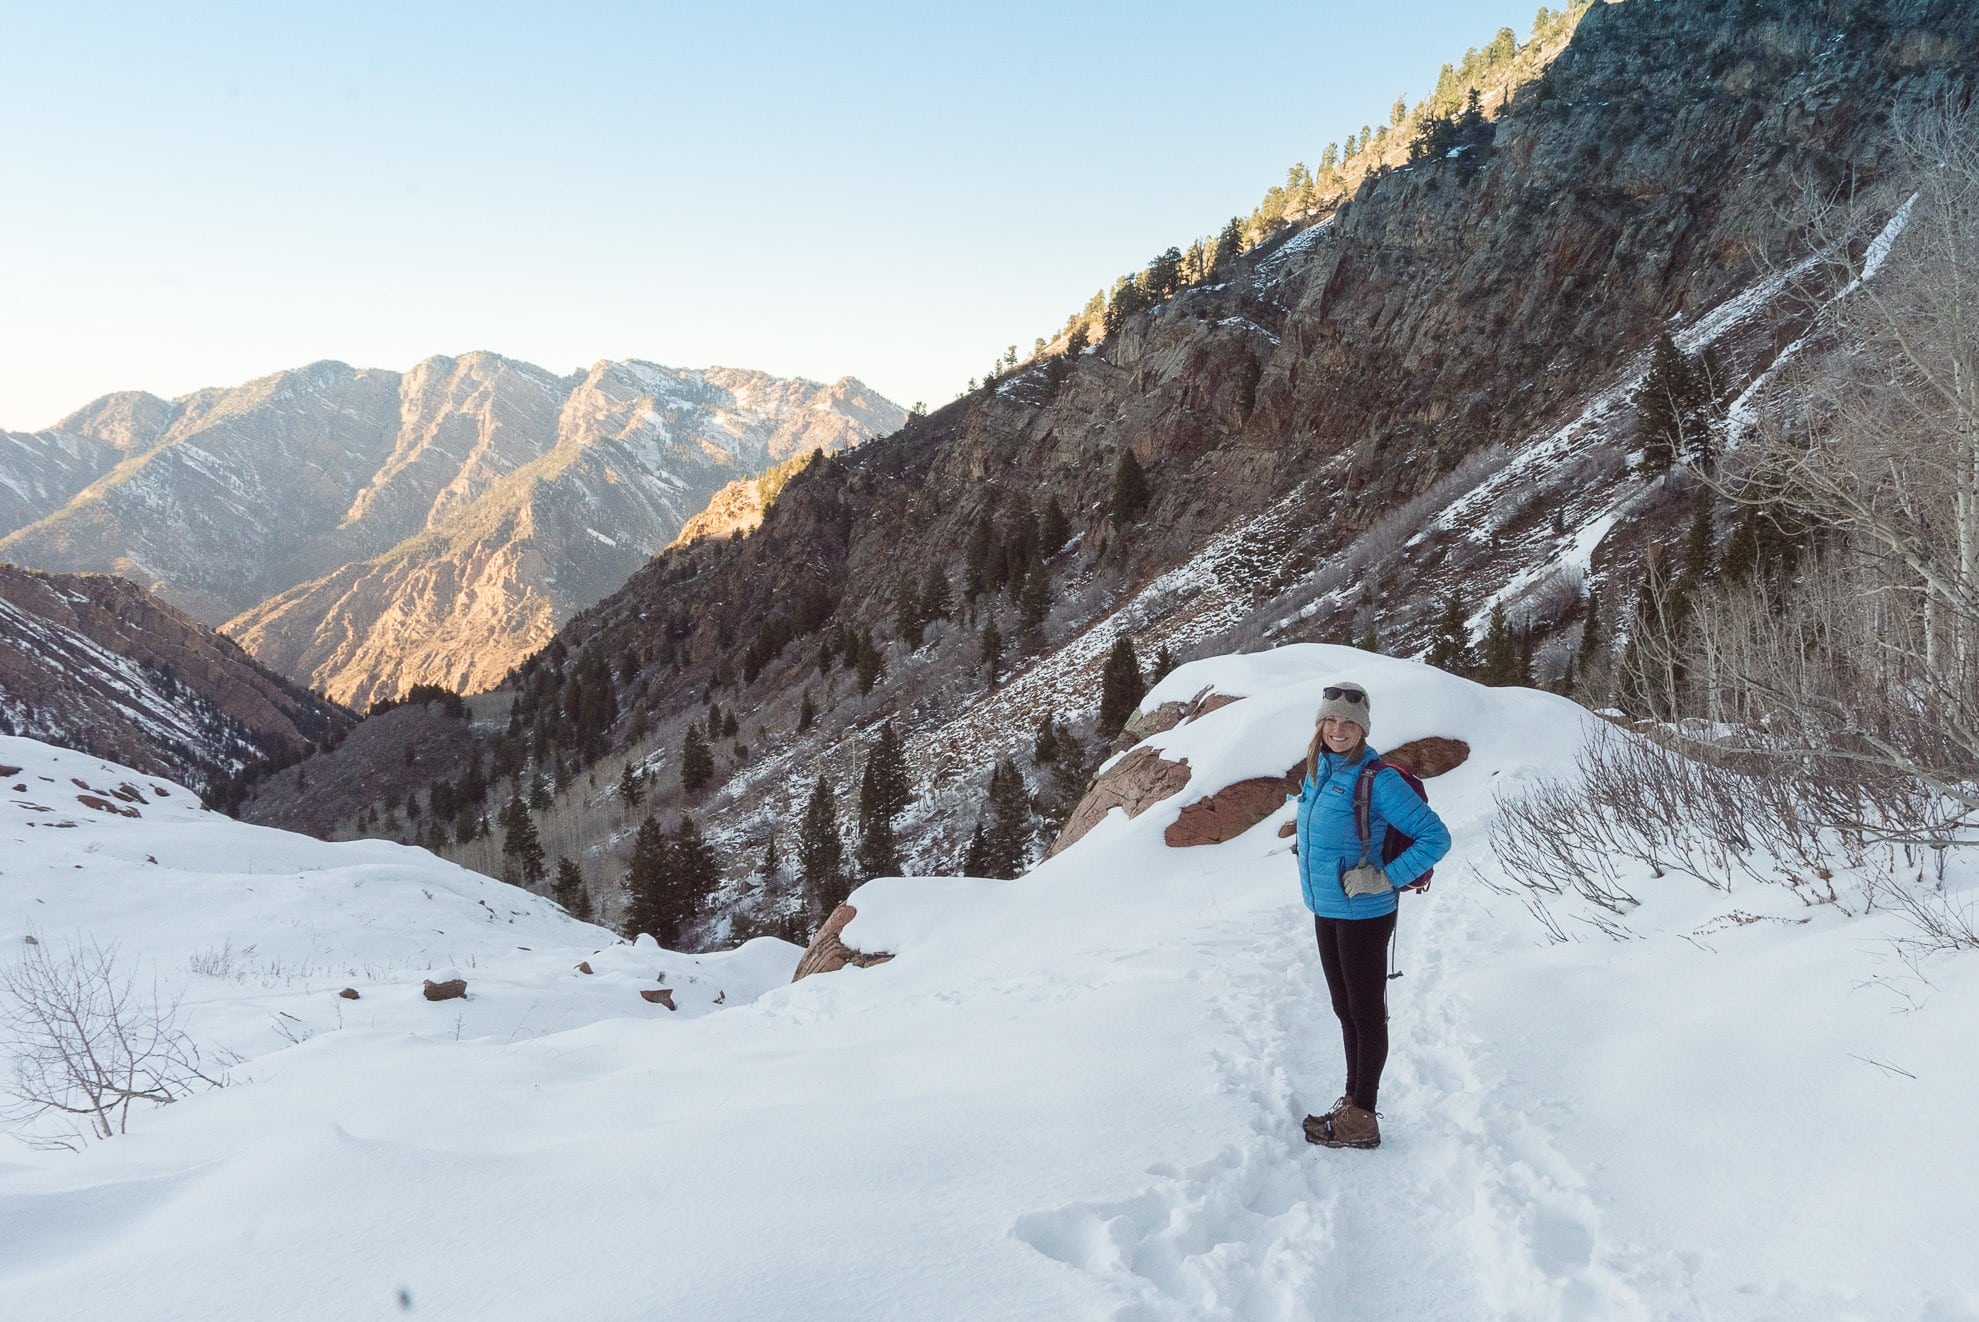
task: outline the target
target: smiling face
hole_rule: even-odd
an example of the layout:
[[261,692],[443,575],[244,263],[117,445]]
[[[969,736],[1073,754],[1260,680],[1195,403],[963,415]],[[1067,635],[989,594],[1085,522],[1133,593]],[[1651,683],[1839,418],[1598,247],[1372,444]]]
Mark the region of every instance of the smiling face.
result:
[[1337,754],[1344,754],[1358,747],[1365,737],[1365,731],[1356,723],[1341,717],[1329,716],[1322,719],[1320,729],[1322,743],[1330,751]]

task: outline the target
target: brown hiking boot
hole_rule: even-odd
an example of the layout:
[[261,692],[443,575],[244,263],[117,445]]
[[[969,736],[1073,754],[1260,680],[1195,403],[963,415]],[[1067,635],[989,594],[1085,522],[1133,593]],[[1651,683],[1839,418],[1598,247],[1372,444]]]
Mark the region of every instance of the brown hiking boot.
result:
[[1321,1141],[1316,1135],[1327,1133],[1326,1128],[1337,1114],[1349,1104],[1349,1097],[1343,1093],[1326,1112],[1316,1115],[1308,1114],[1303,1121],[1304,1130],[1308,1141],[1317,1143]]
[[1380,1133],[1376,1112],[1348,1103],[1328,1116],[1308,1118],[1306,1136],[1310,1142],[1326,1147],[1371,1149],[1380,1146]]

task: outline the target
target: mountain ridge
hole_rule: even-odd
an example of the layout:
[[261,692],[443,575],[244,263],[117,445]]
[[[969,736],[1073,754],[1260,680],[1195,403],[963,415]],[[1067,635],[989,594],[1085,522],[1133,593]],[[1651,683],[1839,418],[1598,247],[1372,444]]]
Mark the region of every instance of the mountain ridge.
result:
[[[170,400],[124,391],[90,402],[48,432],[6,435],[0,468],[0,557],[56,572],[115,572],[148,586],[207,624],[230,630],[283,673],[357,706],[422,682],[463,688],[495,682],[575,610],[617,587],[732,478],[752,475],[802,449],[839,450],[897,427],[905,412],[850,376],[828,384],[735,368],[677,369],[635,360],[605,360],[565,377],[489,351],[427,358],[404,374],[326,360]],[[506,520],[525,537],[493,567],[481,534]],[[398,590],[425,593],[413,611],[396,610]],[[421,557],[450,553],[462,558],[444,565]],[[441,609],[437,591],[463,604]],[[587,522],[585,504],[604,512]]]

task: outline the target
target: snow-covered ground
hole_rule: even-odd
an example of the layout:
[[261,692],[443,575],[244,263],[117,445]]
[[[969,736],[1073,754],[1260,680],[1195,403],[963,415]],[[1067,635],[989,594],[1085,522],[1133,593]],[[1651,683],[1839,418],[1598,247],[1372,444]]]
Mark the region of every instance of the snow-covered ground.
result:
[[[92,932],[183,990],[193,1031],[246,1057],[232,1086],[138,1116],[131,1133],[76,1154],[17,1149],[0,1157],[0,1312],[11,1318],[1244,1318],[1961,1318],[1978,1316],[1978,1125],[1979,956],[1896,960],[1897,919],[1807,907],[1781,887],[1645,881],[1624,942],[1561,916],[1574,941],[1549,943],[1488,855],[1495,792],[1570,767],[1593,719],[1561,698],[1478,687],[1406,662],[1311,645],[1185,665],[1148,696],[1150,705],[1214,686],[1245,698],[1153,740],[1194,773],[1188,791],[1130,821],[1119,815],[1019,882],[888,878],[860,889],[847,942],[897,959],[786,985],[795,950],[768,942],[702,960],[620,945],[529,897],[398,847],[318,844],[211,818],[174,791],[133,820],[78,808],[69,778],[144,786],[119,770],[20,740],[0,741],[0,762],[25,768],[0,812],[0,939]],[[1429,785],[1458,842],[1430,894],[1405,902],[1381,1150],[1337,1153],[1307,1146],[1298,1121],[1340,1091],[1339,1043],[1276,816],[1228,844],[1178,851],[1161,839],[1182,804],[1239,778],[1282,773],[1302,752],[1323,682],[1360,678],[1373,691],[1377,746],[1437,733],[1470,741],[1471,760]],[[451,968],[469,979],[469,1000],[427,1004],[418,983]],[[672,1014],[635,996],[665,982],[704,989]],[[193,972],[230,941],[247,976]]]

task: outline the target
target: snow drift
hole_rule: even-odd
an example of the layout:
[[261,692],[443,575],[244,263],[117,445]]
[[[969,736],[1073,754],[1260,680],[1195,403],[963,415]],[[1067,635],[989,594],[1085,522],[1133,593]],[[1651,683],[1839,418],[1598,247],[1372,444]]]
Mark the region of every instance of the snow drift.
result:
[[[202,1033],[246,1056],[230,1087],[147,1113],[127,1136],[74,1155],[20,1151],[0,1173],[0,1291],[46,1317],[770,1318],[1959,1317],[1979,1314],[1979,1281],[1964,1249],[1979,1227],[1965,1184],[1979,1151],[1967,1111],[1979,1074],[1967,1048],[1979,1003],[1971,959],[1896,960],[1897,919],[1807,906],[1781,888],[1645,882],[1623,942],[1565,919],[1572,941],[1549,943],[1487,848],[1497,792],[1571,770],[1594,718],[1549,694],[1479,687],[1409,663],[1313,645],[1185,665],[1148,696],[1148,708],[1213,687],[1242,698],[1149,741],[1191,768],[1189,787],[1131,820],[1118,812],[1022,880],[888,878],[861,887],[846,941],[896,959],[786,985],[795,949],[766,942],[713,958],[607,946],[590,978],[571,966],[608,939],[533,898],[395,846],[319,844],[156,804],[51,830],[7,807],[0,934],[87,929],[175,977]],[[1346,1154],[1307,1147],[1298,1120],[1339,1091],[1338,1042],[1277,814],[1223,845],[1171,850],[1161,838],[1183,804],[1239,779],[1279,774],[1303,752],[1321,685],[1345,677],[1371,689],[1377,748],[1436,734],[1469,742],[1470,760],[1428,786],[1458,840],[1431,893],[1404,901],[1381,1150]],[[0,759],[46,785],[123,775],[23,741],[1,741]],[[297,973],[191,973],[195,954],[226,942]],[[629,995],[661,973],[718,987],[673,1014]],[[445,966],[469,979],[469,1000],[429,1005],[416,994],[422,969]],[[338,1027],[331,986],[372,969]],[[310,1031],[294,1045],[266,1026],[273,1010]]]

